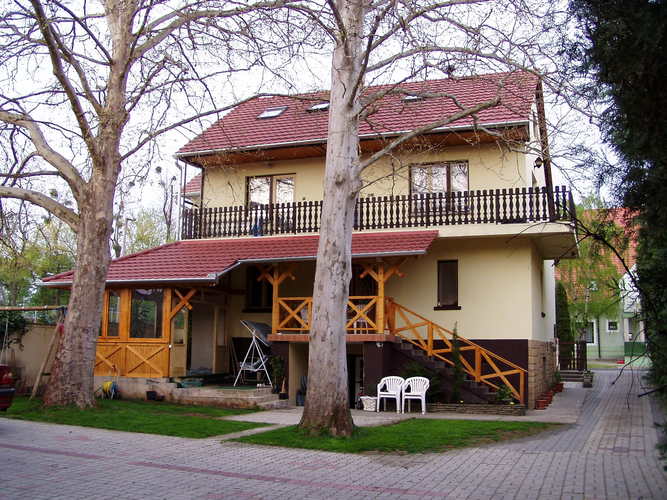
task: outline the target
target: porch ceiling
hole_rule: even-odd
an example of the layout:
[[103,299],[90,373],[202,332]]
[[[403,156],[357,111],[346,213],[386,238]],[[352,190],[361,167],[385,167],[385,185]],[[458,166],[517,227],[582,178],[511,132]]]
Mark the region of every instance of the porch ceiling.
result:
[[[220,276],[241,264],[250,263],[314,260],[317,253],[319,235],[283,237],[258,237],[212,240],[188,240],[171,243],[112,261],[107,277],[107,285],[143,284],[148,285],[183,285],[188,284],[215,285]],[[412,255],[425,254],[438,233],[437,231],[393,232],[379,233],[354,233],[352,239],[352,258]],[[65,287],[71,285],[74,274],[74,270],[41,279],[44,286]]]

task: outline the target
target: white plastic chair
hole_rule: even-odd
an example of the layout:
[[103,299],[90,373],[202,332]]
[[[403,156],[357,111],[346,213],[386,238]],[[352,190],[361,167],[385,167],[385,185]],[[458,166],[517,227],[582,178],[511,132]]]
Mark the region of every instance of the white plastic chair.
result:
[[429,379],[422,377],[412,377],[405,380],[402,387],[402,412],[405,413],[405,403],[408,399],[408,411],[410,411],[410,401],[416,399],[421,401],[422,414],[426,414],[426,393],[430,385]]
[[[405,380],[401,377],[395,376],[389,376],[381,379],[377,386],[377,397],[376,412],[380,412],[380,405],[382,398],[386,398],[395,399],[396,403],[396,412],[400,414],[401,408],[400,404],[401,400],[402,388]],[[386,408],[386,401],[385,403],[385,410]]]

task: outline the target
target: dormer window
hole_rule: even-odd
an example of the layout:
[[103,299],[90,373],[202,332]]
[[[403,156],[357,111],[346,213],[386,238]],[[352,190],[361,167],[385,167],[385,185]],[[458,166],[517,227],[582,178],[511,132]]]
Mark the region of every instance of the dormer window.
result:
[[315,104],[309,108],[308,109],[307,111],[319,111],[328,110],[330,104],[327,100],[326,102],[323,102]]
[[273,118],[281,115],[287,108],[287,106],[281,106],[279,107],[273,107],[265,109],[261,114],[257,116],[258,119],[262,119]]

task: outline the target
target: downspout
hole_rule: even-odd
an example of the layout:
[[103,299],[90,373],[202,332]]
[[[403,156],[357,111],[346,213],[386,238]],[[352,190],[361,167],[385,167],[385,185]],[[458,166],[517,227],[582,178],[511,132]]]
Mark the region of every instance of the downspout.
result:
[[599,317],[596,317],[595,321],[597,333],[597,337],[598,343],[597,341],[598,353],[598,359],[602,359],[601,356],[601,335]]
[[551,172],[551,160],[550,156],[544,105],[542,80],[540,79],[537,86],[536,95],[535,94],[538,116],[538,126],[540,138],[541,152],[543,164],[547,194],[549,217],[550,221],[555,221],[555,212],[554,199],[553,184]]

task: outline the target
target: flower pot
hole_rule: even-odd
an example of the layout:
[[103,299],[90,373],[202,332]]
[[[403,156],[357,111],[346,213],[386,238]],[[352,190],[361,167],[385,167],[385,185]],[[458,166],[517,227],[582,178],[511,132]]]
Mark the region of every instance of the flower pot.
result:
[[377,400],[375,397],[365,396],[361,396],[360,399],[362,403],[363,409],[365,411],[376,411],[376,406]]
[[559,382],[554,385],[553,391],[558,393],[559,392],[563,392],[564,387],[564,383],[563,382]]
[[584,373],[583,378],[583,387],[587,388],[591,388],[593,385],[593,373]]

